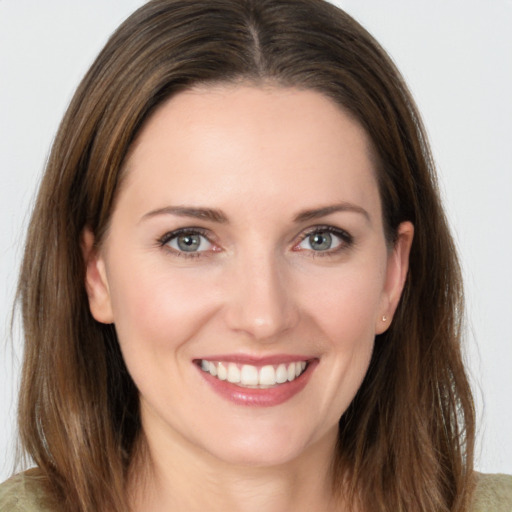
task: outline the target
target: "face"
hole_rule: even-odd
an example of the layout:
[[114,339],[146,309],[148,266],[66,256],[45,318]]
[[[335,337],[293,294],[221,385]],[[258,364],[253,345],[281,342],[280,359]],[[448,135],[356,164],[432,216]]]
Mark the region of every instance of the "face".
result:
[[139,390],[144,433],[154,451],[194,452],[235,464],[268,465],[290,462],[323,443],[331,448],[336,439],[338,421],[355,395],[368,368],[376,334],[384,331],[391,321],[405,278],[412,226],[401,224],[396,245],[391,247],[385,241],[379,194],[368,140],[362,128],[330,100],[316,92],[282,88],[262,88],[225,85],[182,92],[163,105],[146,124],[130,154],[107,236],[98,251],[92,250],[92,233],[84,232],[88,291],[92,315],[101,322],[114,322],[127,368]]

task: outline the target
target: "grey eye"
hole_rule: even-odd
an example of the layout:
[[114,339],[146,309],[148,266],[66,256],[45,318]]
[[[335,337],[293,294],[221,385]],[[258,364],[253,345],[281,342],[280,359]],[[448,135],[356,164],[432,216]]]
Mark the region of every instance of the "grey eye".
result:
[[312,234],[307,237],[309,244],[312,250],[317,251],[323,251],[328,250],[332,247],[333,239],[332,235],[327,232],[317,232]]
[[[345,240],[345,235],[340,230],[340,234],[333,233],[329,230],[325,230],[319,229],[305,236],[305,237],[297,247],[300,250],[305,250],[317,252],[323,252],[332,251],[341,247],[345,243],[350,244],[350,240]],[[346,235],[347,238],[350,235]]]
[[177,244],[180,250],[188,252],[192,252],[198,250],[201,244],[201,239],[200,235],[180,235],[177,239]]
[[177,235],[167,242],[168,246],[178,251],[191,253],[192,252],[198,252],[210,250],[212,245],[206,237],[198,233],[183,233]]

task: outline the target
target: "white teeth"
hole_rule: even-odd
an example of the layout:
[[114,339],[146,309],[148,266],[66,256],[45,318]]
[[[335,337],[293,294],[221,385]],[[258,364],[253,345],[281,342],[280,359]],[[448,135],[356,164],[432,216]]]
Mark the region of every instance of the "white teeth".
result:
[[241,378],[240,371],[237,366],[237,365],[233,363],[229,363],[228,368],[227,376],[227,380],[232,383],[239,383]]
[[283,364],[280,364],[277,369],[276,374],[276,382],[279,383],[283,383],[287,381],[288,379],[287,367]]
[[241,372],[241,376],[240,381],[242,385],[251,386],[255,386],[259,384],[258,370],[255,366],[249,365],[243,365]]
[[217,377],[221,380],[227,380],[228,370],[224,363],[219,363],[217,367]]
[[290,363],[287,370],[287,380],[289,381],[293,381],[295,378],[295,363]]
[[276,377],[274,367],[271,365],[267,365],[260,368],[259,380],[259,384],[263,386],[274,386],[276,383]]
[[200,365],[201,369],[220,380],[226,380],[231,383],[236,384],[242,387],[262,388],[266,388],[293,381],[303,373],[307,365],[306,361],[299,361],[286,364],[283,363],[276,366],[270,365],[259,367],[253,365],[245,364],[241,366],[235,363],[230,363],[201,360]]

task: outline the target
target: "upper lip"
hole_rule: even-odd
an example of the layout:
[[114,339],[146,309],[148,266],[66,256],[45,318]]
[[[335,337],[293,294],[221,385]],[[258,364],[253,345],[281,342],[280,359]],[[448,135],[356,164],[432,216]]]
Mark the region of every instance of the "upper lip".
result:
[[240,364],[246,364],[255,366],[276,365],[301,361],[310,361],[317,358],[311,355],[289,354],[279,354],[264,356],[256,356],[240,354],[219,354],[217,355],[212,355],[206,356],[196,359],[196,361],[204,360],[214,362],[214,361],[223,362],[230,362]]

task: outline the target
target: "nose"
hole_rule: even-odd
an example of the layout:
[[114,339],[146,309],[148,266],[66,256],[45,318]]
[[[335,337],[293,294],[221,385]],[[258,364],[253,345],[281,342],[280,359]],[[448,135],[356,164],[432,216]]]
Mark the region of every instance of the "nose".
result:
[[245,334],[256,341],[271,343],[276,341],[279,336],[294,328],[299,320],[299,311],[294,296],[291,279],[285,263],[275,256],[270,254],[255,254],[249,257],[240,258],[234,266],[233,273],[230,277],[229,303],[227,305],[226,317],[229,329]]

